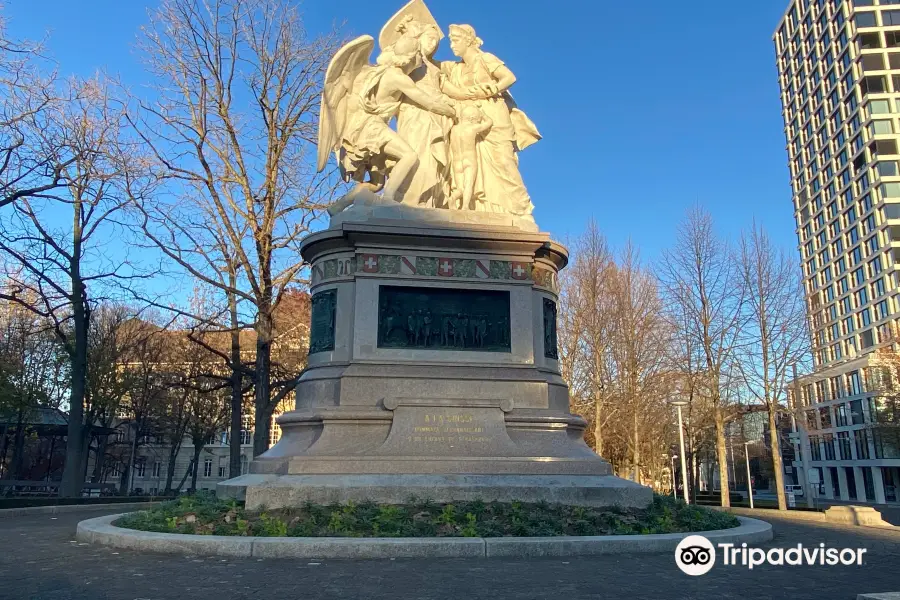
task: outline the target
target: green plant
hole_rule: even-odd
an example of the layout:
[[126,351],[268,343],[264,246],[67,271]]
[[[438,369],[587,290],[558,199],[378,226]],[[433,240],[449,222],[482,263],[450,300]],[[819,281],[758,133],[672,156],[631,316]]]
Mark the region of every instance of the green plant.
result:
[[169,502],[155,508],[125,516],[115,525],[146,531],[225,535],[296,536],[311,537],[332,535],[370,537],[375,536],[402,537],[460,536],[469,537],[590,535],[688,532],[730,528],[738,525],[737,519],[730,514],[685,504],[670,497],[656,497],[647,509],[600,508],[540,503],[536,504],[475,501],[443,504],[422,501],[401,505],[379,505],[372,502],[322,505],[307,502],[301,508],[247,511],[235,500],[221,501],[209,494],[199,494]]
[[466,524],[462,527],[460,531],[460,535],[464,537],[479,537],[479,533],[477,527],[477,520],[475,515],[471,513],[466,513]]
[[445,525],[455,525],[455,508],[453,504],[448,504],[443,507],[440,515],[438,517],[438,523]]

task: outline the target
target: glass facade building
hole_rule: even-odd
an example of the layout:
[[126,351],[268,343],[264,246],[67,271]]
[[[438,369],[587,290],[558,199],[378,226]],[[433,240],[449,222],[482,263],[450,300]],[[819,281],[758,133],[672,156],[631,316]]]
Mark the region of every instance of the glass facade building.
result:
[[801,437],[808,437],[808,468],[818,470],[821,493],[827,497],[878,502],[897,500],[900,458],[895,444],[877,429],[877,400],[869,384],[873,351],[895,346],[900,306],[900,168],[900,0],[794,0],[775,29],[774,39],[796,226],[812,340],[815,373],[803,381],[801,397],[793,399],[806,408],[806,419],[798,419],[810,435],[794,437],[799,449]]

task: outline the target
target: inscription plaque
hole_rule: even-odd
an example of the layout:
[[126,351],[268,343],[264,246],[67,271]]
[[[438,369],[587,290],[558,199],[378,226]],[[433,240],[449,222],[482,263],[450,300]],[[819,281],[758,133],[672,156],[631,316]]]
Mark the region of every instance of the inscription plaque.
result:
[[416,456],[513,456],[518,450],[506,431],[504,413],[498,402],[494,407],[485,402],[472,401],[474,405],[465,406],[463,401],[435,401],[430,406],[427,400],[402,402],[393,410],[393,421],[389,436],[378,452],[383,455]]
[[510,319],[510,294],[506,291],[381,286],[379,292],[378,346],[382,348],[412,348],[441,350],[511,352]]
[[336,290],[327,290],[316,294],[312,297],[311,304],[310,354],[334,350],[335,342]]
[[555,302],[544,297],[543,302],[543,319],[544,341],[544,353],[546,358],[558,360],[557,329],[557,306]]

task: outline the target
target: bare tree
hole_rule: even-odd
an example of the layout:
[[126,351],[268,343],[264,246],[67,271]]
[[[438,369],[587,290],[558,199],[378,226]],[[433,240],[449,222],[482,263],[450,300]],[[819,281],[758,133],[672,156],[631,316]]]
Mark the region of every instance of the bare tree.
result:
[[[57,87],[56,75],[43,55],[41,44],[10,39],[7,34],[7,23],[0,4],[0,209],[22,198],[30,198],[65,186],[64,171],[71,166],[75,156],[60,147],[59,143],[47,144],[41,130],[51,125],[60,103],[75,98],[62,98]],[[69,87],[68,92],[77,91]]]
[[[153,151],[160,166],[159,175],[170,183],[172,203],[141,204],[145,215],[144,233],[171,259],[192,276],[252,307],[252,324],[256,333],[254,454],[262,453],[268,447],[270,419],[278,403],[293,389],[299,374],[280,382],[272,382],[272,346],[274,338],[274,314],[287,289],[298,282],[303,265],[297,246],[334,193],[333,178],[316,176],[314,163],[315,127],[324,72],[336,47],[336,36],[309,39],[296,8],[274,0],[166,0],[155,15],[143,42],[149,69],[159,80],[156,99],[142,102],[130,120]],[[224,280],[215,273],[232,257],[237,271],[237,281]]]
[[[66,386],[65,380],[67,373],[59,342],[47,331],[46,322],[14,303],[4,303],[0,309],[0,418],[4,423],[0,456],[0,477],[20,479],[24,462],[27,423],[34,410],[40,407],[58,408],[62,402]],[[12,429],[12,451],[8,468],[4,468],[9,450],[9,430]]]
[[575,259],[570,267],[571,285],[567,293],[567,314],[562,319],[580,330],[577,340],[573,338],[575,331],[570,328],[562,340],[566,352],[580,353],[579,359],[584,373],[571,374],[572,381],[584,378],[583,393],[576,396],[575,411],[586,415],[593,426],[594,449],[597,453],[605,456],[604,426],[615,417],[617,407],[610,399],[608,387],[611,371],[608,363],[612,312],[612,304],[609,292],[612,283],[611,279],[615,266],[614,258],[605,239],[593,219],[573,247]]
[[679,228],[675,247],[666,253],[663,260],[662,279],[668,305],[677,316],[671,320],[686,327],[684,334],[694,340],[701,361],[699,376],[709,394],[715,421],[716,439],[716,452],[721,489],[720,494],[722,506],[730,506],[729,480],[725,431],[727,411],[722,391],[734,360],[743,322],[744,288],[739,268],[727,245],[716,236],[710,215],[699,207],[691,210]]
[[[135,367],[140,361],[141,348],[148,344],[148,340],[155,332],[157,328],[138,320],[135,311],[124,305],[107,303],[94,307],[88,329],[88,348],[85,393],[85,424],[92,426],[96,424],[106,429],[117,427],[121,414],[129,412],[136,417],[132,422],[133,427],[142,424],[141,415],[145,404],[137,389],[141,380],[141,370]],[[101,482],[105,470],[106,457],[109,444],[108,435],[99,435],[97,439],[93,476],[94,482]],[[131,459],[126,461],[126,476],[130,471]]]
[[661,452],[650,436],[662,428],[666,420],[665,391],[667,375],[670,333],[664,314],[662,300],[658,292],[656,277],[642,266],[636,249],[629,243],[622,253],[619,263],[611,272],[611,286],[608,292],[612,305],[608,350],[612,373],[609,379],[609,392],[619,409],[619,424],[624,425],[621,437],[625,440],[630,454],[633,480],[641,482],[642,446],[654,447],[653,453],[648,458],[651,465]]
[[205,447],[215,436],[228,421],[229,404],[223,396],[220,387],[215,382],[201,382],[195,382],[202,386],[206,383],[210,389],[195,388],[188,398],[188,412],[190,416],[188,428],[188,432],[192,441],[194,451],[192,461],[194,465],[191,482],[190,491],[195,493],[201,454]]
[[[37,132],[36,151],[43,148],[69,158],[59,172],[64,185],[28,198],[20,197],[13,205],[15,210],[0,217],[0,247],[7,256],[7,289],[0,292],[0,298],[18,303],[48,321],[70,360],[69,422],[66,461],[60,493],[66,496],[79,496],[81,491],[91,424],[85,421],[84,407],[88,356],[88,334],[92,308],[109,290],[110,286],[131,280],[137,274],[119,245],[113,253],[106,245],[110,239],[123,239],[118,220],[129,206],[122,184],[130,172],[140,172],[132,147],[121,144],[121,114],[112,102],[106,85],[98,79],[71,83],[73,101],[54,106],[43,129]],[[31,181],[52,183],[57,173],[35,173]],[[134,179],[130,179],[131,192],[140,196],[141,185]]]
[[785,251],[774,246],[767,234],[762,228],[754,224],[750,231],[743,235],[741,241],[741,266],[746,292],[745,307],[748,313],[748,322],[743,331],[739,369],[748,392],[767,408],[770,434],[770,444],[779,510],[787,510],[784,488],[784,475],[777,424],[779,413],[787,414],[786,395],[792,366],[809,355],[809,337],[803,289],[796,260]]

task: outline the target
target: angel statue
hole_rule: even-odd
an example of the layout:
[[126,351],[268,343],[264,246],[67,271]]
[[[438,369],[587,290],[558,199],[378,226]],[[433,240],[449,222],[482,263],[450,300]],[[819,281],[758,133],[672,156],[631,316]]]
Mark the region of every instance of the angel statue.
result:
[[[376,40],[365,34],[348,43],[338,51],[327,69],[320,118],[317,169],[322,172],[332,151],[336,154],[341,173],[346,182],[357,181],[357,189],[382,190],[385,200],[399,199],[396,193],[413,174],[418,164],[418,154],[398,133],[389,127],[390,121],[398,116],[402,101],[410,101],[430,112],[452,118],[456,115],[454,107],[444,99],[429,94],[415,84],[409,75],[422,64],[418,40],[409,36],[400,36],[389,48],[383,48],[374,65],[368,64]],[[353,203],[353,193],[329,207],[330,214],[336,214]]]

